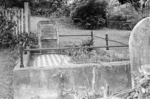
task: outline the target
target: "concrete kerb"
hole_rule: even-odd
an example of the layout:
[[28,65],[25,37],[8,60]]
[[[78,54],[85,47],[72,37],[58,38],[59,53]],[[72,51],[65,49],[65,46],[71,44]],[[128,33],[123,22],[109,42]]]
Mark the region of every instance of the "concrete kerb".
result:
[[[106,81],[108,84],[112,84],[110,86],[110,91],[116,91],[125,89],[129,89],[131,84],[131,73],[126,71],[129,71],[130,69],[129,61],[126,61],[122,62],[114,62],[97,64],[93,63],[85,64],[76,64],[65,66],[60,66],[53,68],[37,68],[33,67],[17,68],[14,69],[14,91],[16,92],[14,95],[14,99],[32,99],[32,98],[37,96],[42,98],[43,99],[46,99],[53,96],[48,96],[45,98],[43,98],[45,95],[46,92],[47,93],[51,94],[48,92],[55,92],[56,95],[59,95],[60,90],[61,90],[59,86],[56,86],[63,82],[61,82],[55,79],[55,75],[56,76],[62,73],[68,78],[67,82],[64,82],[65,86],[64,87],[68,89],[73,88],[75,85],[80,91],[80,86],[85,87],[86,90],[92,90],[96,93],[98,93],[101,91],[101,87],[106,85]],[[45,93],[44,93],[42,92],[41,91],[42,89]],[[19,62],[18,65],[19,67]]]

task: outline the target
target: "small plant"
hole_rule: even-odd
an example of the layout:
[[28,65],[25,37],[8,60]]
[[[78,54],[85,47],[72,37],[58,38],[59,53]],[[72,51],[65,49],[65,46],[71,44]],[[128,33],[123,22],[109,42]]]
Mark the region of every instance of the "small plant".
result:
[[[81,44],[79,45],[82,47],[89,47],[93,46],[94,42],[92,39],[86,39],[88,40],[83,40]],[[90,52],[94,49],[92,48],[87,48],[83,49],[85,52]]]
[[58,87],[60,90],[59,94],[60,96],[58,97],[64,97],[64,94],[65,84],[68,83],[68,79],[69,79],[67,75],[65,74],[65,70],[60,70],[54,74],[53,77],[58,83],[59,81]]
[[21,33],[19,34],[18,35],[18,44],[20,41],[25,42],[26,42],[26,45],[28,46],[32,45],[30,46],[34,45],[37,45],[38,43],[38,39],[36,35],[37,34],[31,33]]
[[134,75],[135,83],[136,84],[134,89],[130,92],[128,94],[127,98],[130,99],[149,99],[150,97],[150,74],[144,71],[146,70],[142,69],[139,68],[140,74],[139,76]]
[[71,57],[71,61],[77,63],[94,63],[109,62],[120,61],[124,61],[129,60],[129,54],[123,53],[117,53],[119,52],[109,50],[109,51],[103,49],[89,48],[81,48],[84,47],[89,47],[93,45],[92,41],[89,39],[87,40],[85,40],[78,44],[72,44],[64,46],[66,47],[80,47],[77,49],[72,48],[65,50],[64,50],[60,53],[63,54],[67,55]]

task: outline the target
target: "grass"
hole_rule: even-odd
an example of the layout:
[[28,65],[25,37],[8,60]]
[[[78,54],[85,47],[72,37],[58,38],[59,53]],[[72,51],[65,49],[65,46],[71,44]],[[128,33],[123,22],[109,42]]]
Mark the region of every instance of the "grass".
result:
[[12,81],[13,77],[13,69],[15,65],[15,62],[18,56],[17,51],[13,51],[10,49],[6,49],[8,50],[4,50],[0,51],[0,99],[13,99],[13,79]]
[[[108,37],[109,39],[118,41],[128,45],[129,37],[129,33],[130,35],[131,31],[125,30],[118,30],[114,29],[102,28],[104,29],[96,30],[93,31],[95,36],[97,36],[105,38],[105,34],[108,34]],[[71,23],[70,25],[70,20],[67,18],[63,18],[59,19],[53,19],[58,22],[58,33],[61,35],[88,35],[92,32],[90,30],[86,30],[80,29],[74,26],[73,27]],[[59,37],[60,43],[60,45],[67,45],[69,43],[81,43],[82,41],[87,39],[91,37],[61,37],[60,39]],[[37,33],[37,27],[36,23],[37,24],[39,20],[48,20],[48,19],[40,17],[31,17],[31,32]],[[104,46],[106,45],[106,41],[104,39],[94,38],[94,46]],[[116,50],[118,52],[129,53],[128,50],[128,48],[111,48],[111,50]],[[118,45],[120,46],[123,45],[115,42],[110,42],[109,40],[109,45],[112,46]]]

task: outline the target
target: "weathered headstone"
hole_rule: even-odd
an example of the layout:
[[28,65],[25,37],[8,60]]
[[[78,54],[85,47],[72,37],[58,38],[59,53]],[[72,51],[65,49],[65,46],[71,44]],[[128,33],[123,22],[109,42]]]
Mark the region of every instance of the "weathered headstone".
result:
[[57,47],[58,43],[58,38],[59,40],[58,35],[57,27],[56,23],[50,20],[44,20],[46,21],[42,20],[44,21],[39,21],[38,24],[38,30],[39,44],[40,48],[50,48]]
[[137,75],[139,74],[141,69],[145,66],[149,66],[150,67],[149,63],[150,65],[150,17],[148,17],[146,18],[141,20],[133,29],[130,36],[129,43],[130,59],[131,66],[132,70],[133,73]]

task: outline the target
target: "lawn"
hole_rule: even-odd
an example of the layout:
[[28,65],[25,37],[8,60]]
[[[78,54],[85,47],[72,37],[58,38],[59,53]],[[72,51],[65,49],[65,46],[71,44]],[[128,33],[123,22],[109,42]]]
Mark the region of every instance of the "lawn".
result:
[[[120,30],[104,28],[103,29],[95,30],[93,32],[95,36],[99,36],[100,37],[105,38],[105,34],[108,34],[108,38],[112,40],[118,41],[128,45],[129,37],[129,36],[131,32],[132,31],[124,30]],[[90,35],[91,31],[92,30],[86,30],[80,29],[74,26],[70,25],[69,21],[67,20],[69,19],[63,18],[61,19],[55,19],[53,20],[57,21],[58,25],[58,31],[60,35]],[[81,43],[82,41],[87,39],[91,37],[61,37],[60,39],[61,45],[65,45],[69,43]],[[31,32],[37,33],[37,25],[38,21],[43,20],[48,20],[50,19],[39,17],[31,17]],[[94,45],[97,46],[104,46],[106,45],[106,41],[104,39],[94,38]],[[119,52],[123,52],[128,53],[128,48],[112,48],[112,50],[115,50]],[[113,42],[109,41],[109,45],[112,46],[118,45],[120,46],[123,45],[115,42]]]
[[15,65],[15,62],[18,56],[17,53],[17,51],[13,51],[10,49],[6,49],[8,50],[4,50],[0,51],[0,99],[13,99],[13,79],[12,81],[13,77],[13,69]]

